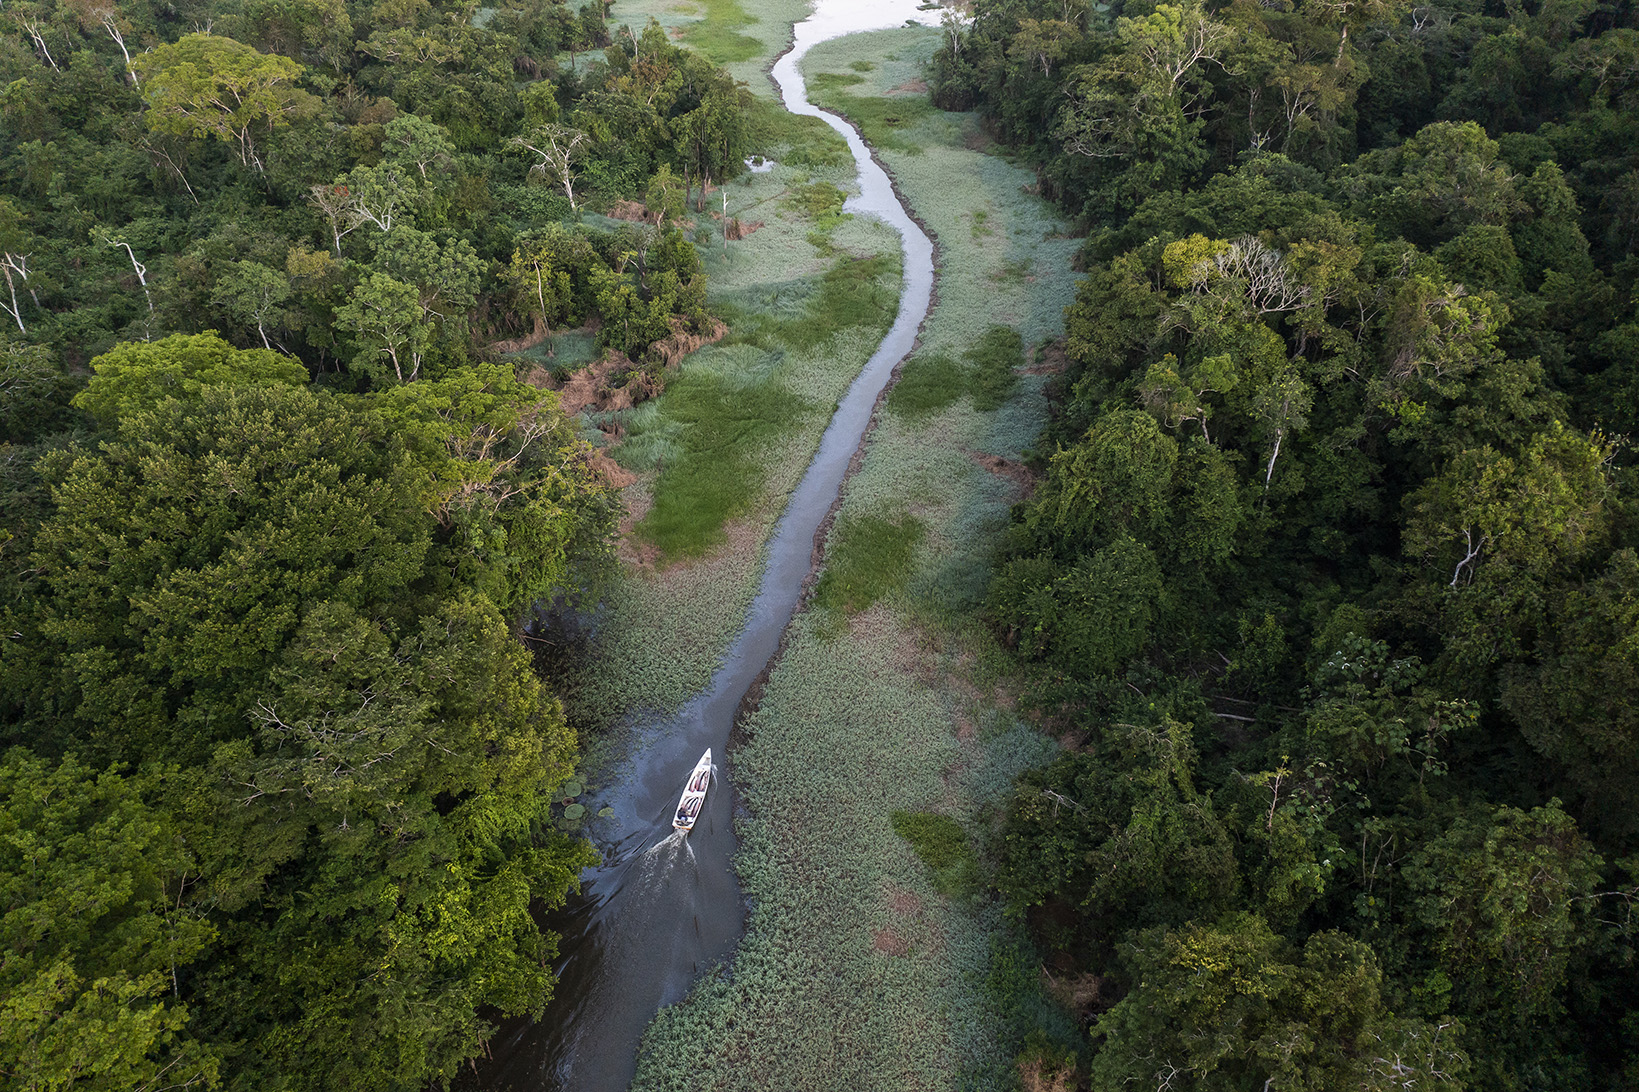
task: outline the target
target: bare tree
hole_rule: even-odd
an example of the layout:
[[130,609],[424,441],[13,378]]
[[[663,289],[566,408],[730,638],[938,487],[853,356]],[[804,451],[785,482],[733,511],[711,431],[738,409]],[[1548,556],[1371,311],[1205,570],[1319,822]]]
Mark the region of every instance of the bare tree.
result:
[[512,138],[509,144],[516,148],[529,151],[539,157],[540,161],[531,168],[531,172],[554,177],[560,182],[573,210],[579,212],[573,189],[574,175],[573,162],[581,156],[583,147],[590,139],[589,134],[571,127],[557,124],[543,124],[532,129],[528,134]]
[[150,316],[155,311],[154,306],[146,278],[147,270],[145,264],[138,260],[132,247],[126,242],[115,238],[105,231],[99,234],[111,247],[122,248],[126,251],[146,298]]
[[20,331],[25,331],[25,327],[20,315],[20,308],[13,274],[26,283],[28,278],[27,261],[30,255],[13,253],[8,251],[0,255],[0,272],[4,275],[10,295],[10,305],[7,309],[4,303],[0,303],[0,309],[5,309],[14,318]]
[[1299,283],[1281,252],[1266,245],[1255,236],[1245,236],[1215,256],[1214,260],[1218,273],[1227,280],[1244,286],[1247,304],[1259,315],[1291,311],[1302,305],[1310,293],[1310,288]]
[[348,186],[340,182],[332,184],[316,184],[311,186],[309,200],[327,219],[332,229],[334,250],[337,258],[341,258],[341,239],[359,225],[347,215],[352,201]]
[[24,15],[20,20],[21,25],[34,41],[38,51],[46,62],[55,70],[60,71],[60,68],[52,56],[43,36],[42,22],[37,18],[31,15]]

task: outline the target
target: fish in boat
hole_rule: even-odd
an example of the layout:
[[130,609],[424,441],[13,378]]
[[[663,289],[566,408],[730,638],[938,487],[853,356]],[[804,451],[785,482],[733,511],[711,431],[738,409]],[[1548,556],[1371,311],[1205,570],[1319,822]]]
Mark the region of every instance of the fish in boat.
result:
[[712,762],[711,752],[708,747],[692,771],[680,798],[673,825],[677,830],[690,831],[697,819],[704,802],[710,782]]

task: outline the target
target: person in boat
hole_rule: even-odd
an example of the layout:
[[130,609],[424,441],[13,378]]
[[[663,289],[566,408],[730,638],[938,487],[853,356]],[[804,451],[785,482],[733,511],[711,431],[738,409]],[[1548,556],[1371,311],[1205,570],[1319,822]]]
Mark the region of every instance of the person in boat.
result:
[[701,801],[700,797],[683,803],[678,810],[678,822],[689,822],[696,818],[699,812]]

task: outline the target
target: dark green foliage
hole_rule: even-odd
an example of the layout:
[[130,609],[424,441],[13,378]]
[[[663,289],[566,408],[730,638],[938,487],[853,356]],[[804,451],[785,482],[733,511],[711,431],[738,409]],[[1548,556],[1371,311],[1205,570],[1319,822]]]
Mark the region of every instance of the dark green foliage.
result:
[[[993,0],[935,58],[935,101],[982,109],[992,132],[1037,163],[1045,190],[1091,222],[1087,277],[1066,317],[1067,367],[1040,450],[1044,480],[1016,514],[986,605],[1000,637],[1020,655],[1043,713],[1076,730],[1077,752],[1022,779],[1008,815],[999,887],[1064,967],[1111,978],[1114,1007],[1092,1022],[1092,1088],[1382,1087],[1392,1058],[1421,1060],[1398,1079],[1438,1088],[1626,1089],[1635,1020],[1632,856],[1639,848],[1635,721],[1633,453],[1617,437],[1639,428],[1634,367],[1634,99],[1632,13],[1596,17],[1591,9],[1362,8],[1335,18],[1246,4],[1081,8]],[[1194,738],[1201,756],[1162,766],[1133,740]],[[1178,888],[1182,860],[1200,889]]]
[[933,111],[933,107],[926,98],[906,96],[859,96],[848,94],[845,88],[863,81],[861,77],[848,74],[820,73],[809,83],[810,101],[847,118],[858,128],[863,138],[873,147],[912,153],[922,152],[922,146],[902,136],[900,130],[913,126]]
[[812,350],[840,331],[851,327],[884,325],[892,320],[898,305],[897,285],[886,283],[888,273],[896,271],[892,258],[879,255],[865,258],[842,258],[823,275],[818,294],[809,304],[803,317],[779,325],[778,337],[793,349]]
[[1088,958],[1108,954],[1111,943],[1129,929],[1159,924],[1176,925],[1197,917],[1209,920],[1228,908],[1239,884],[1231,836],[1194,786],[1195,757],[1189,726],[1165,718],[1152,725],[1111,730],[1107,741],[1088,753],[1070,755],[1020,780],[1004,833],[1006,852],[1001,885],[1014,912],[1035,914],[1050,943]]
[[552,938],[539,930],[530,908],[561,901],[590,852],[551,831],[550,791],[569,776],[576,742],[508,621],[534,599],[574,595],[605,558],[614,509],[556,405],[500,367],[478,366],[366,396],[314,390],[288,358],[195,335],[119,346],[98,360],[79,400],[102,427],[91,444],[42,444],[8,478],[5,621],[20,637],[5,645],[0,736],[12,744],[0,782],[0,880],[11,930],[0,1065],[35,1087],[135,1087],[158,1077],[306,1087],[398,1088],[448,1079],[490,1032],[485,1013],[538,1013],[550,995]]
[[964,354],[971,369],[970,383],[974,407],[983,412],[993,411],[1003,406],[1016,385],[1018,376],[1015,369],[1024,365],[1023,342],[1017,331],[1009,327],[993,326]]

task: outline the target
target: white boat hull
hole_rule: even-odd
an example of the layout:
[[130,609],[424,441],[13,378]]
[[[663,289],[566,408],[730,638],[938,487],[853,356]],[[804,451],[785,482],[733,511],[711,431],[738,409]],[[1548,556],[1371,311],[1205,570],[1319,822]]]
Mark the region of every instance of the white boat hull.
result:
[[691,830],[703,809],[711,778],[712,756],[709,747],[692,770],[679,801],[673,823],[674,828],[686,832]]

